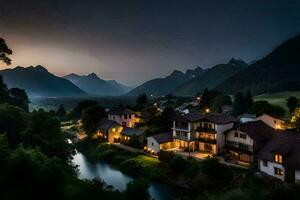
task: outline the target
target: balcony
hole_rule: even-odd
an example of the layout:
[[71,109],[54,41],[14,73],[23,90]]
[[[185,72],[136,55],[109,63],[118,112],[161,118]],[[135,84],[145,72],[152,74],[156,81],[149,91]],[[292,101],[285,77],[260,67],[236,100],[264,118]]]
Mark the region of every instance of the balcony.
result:
[[237,142],[229,141],[226,142],[226,147],[229,149],[236,151],[247,152],[253,152],[253,146]]
[[216,134],[217,133],[214,129],[205,127],[199,127],[195,130],[199,132],[209,133]]
[[217,144],[217,143],[216,139],[201,137],[199,137],[198,140],[203,143],[213,144]]
[[189,131],[189,128],[186,126],[176,126],[172,128],[174,129],[172,130],[178,130]]

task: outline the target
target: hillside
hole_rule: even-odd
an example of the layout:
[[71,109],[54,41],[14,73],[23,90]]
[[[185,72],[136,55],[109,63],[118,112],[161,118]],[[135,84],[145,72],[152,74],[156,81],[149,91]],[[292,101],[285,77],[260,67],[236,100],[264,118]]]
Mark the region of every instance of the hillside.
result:
[[247,67],[246,63],[240,60],[235,59],[231,59],[227,64],[220,64],[213,67],[207,70],[203,73],[195,78],[185,83],[180,85],[174,89],[172,93],[179,96],[193,96],[197,94],[198,92],[202,92],[205,88],[212,89],[229,77],[230,77]]
[[109,80],[107,81],[100,78],[94,73],[92,73],[88,75],[83,75],[83,76],[75,74],[74,75],[73,73],[66,76],[64,76],[64,78],[70,81],[78,87],[87,93],[91,95],[97,95],[101,96],[108,95],[120,95],[124,94],[129,91],[129,87],[125,86],[126,85],[121,84],[114,80]]
[[140,94],[145,93],[149,95],[165,95],[170,93],[178,86],[198,76],[204,72],[203,68],[198,67],[192,70],[187,70],[186,73],[177,70],[173,71],[170,75],[164,78],[159,78],[148,81],[129,92],[128,95],[133,96],[139,95]]
[[39,65],[35,67],[26,67],[28,68],[21,67],[17,67],[12,69],[8,69],[0,70],[0,74],[9,88],[13,88],[16,87],[20,88],[25,89],[29,96],[35,96],[54,97],[75,96],[79,96],[87,94],[69,81],[63,78],[55,76],[47,71],[44,67]]
[[215,88],[219,90],[229,94],[233,94],[239,92],[244,92],[251,91],[251,93],[257,95],[265,93],[271,93],[285,91],[295,91],[300,90],[300,35],[299,35],[287,41],[278,47],[271,53],[262,59],[249,66],[248,68],[241,71],[223,82]]

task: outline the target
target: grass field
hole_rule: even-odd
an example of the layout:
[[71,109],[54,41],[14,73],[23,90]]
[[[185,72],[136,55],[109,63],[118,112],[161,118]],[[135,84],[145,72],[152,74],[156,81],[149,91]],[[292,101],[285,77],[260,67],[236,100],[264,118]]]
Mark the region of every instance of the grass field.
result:
[[256,96],[254,98],[255,101],[261,100],[265,100],[272,104],[281,106],[282,107],[286,110],[286,115],[288,115],[290,114],[286,105],[286,101],[290,96],[294,96],[300,99],[300,91],[293,91],[289,92],[284,92],[269,94],[264,94]]

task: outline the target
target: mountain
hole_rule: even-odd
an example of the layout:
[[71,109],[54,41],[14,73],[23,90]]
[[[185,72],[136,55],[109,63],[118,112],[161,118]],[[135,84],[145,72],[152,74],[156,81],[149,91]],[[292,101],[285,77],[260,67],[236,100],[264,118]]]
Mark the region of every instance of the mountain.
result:
[[18,66],[18,67],[12,69],[8,69],[0,70],[0,74],[9,88],[13,88],[16,87],[20,88],[25,89],[29,96],[37,96],[52,97],[75,96],[79,96],[87,94],[69,81],[63,78],[55,76],[47,71],[47,69],[39,65],[35,67],[31,66],[26,68]]
[[271,93],[285,91],[293,91],[300,90],[300,34],[278,46],[275,50],[265,57],[249,66],[249,67],[241,71],[223,82],[216,87],[217,89],[226,93],[233,94],[239,92],[245,92],[249,91],[255,95],[266,93]]
[[203,68],[198,67],[192,70],[187,70],[186,73],[176,70],[172,72],[169,76],[162,78],[158,78],[150,80],[139,86],[135,88],[128,93],[129,96],[136,96],[140,94],[145,93],[149,95],[165,95],[171,93],[175,88],[183,83],[188,81],[198,76],[204,72]]
[[86,75],[78,75],[73,73],[68,75],[64,76],[64,78],[70,81],[78,87],[87,93],[91,95],[103,95],[101,96],[108,95],[119,95],[124,94],[130,90],[130,88],[122,84],[121,84],[114,80],[109,80],[107,81],[100,78],[94,73],[93,73]]
[[222,82],[223,81],[249,66],[243,61],[232,58],[227,64],[220,64],[208,69],[203,73],[199,75],[193,79],[189,81],[179,85],[173,90],[172,94],[174,94],[180,96],[193,96],[197,94],[198,92],[202,92],[205,88],[212,89]]

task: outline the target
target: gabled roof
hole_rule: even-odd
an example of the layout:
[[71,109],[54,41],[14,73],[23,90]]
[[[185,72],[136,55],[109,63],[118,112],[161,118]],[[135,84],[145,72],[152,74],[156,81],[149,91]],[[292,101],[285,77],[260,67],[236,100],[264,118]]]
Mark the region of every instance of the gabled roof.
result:
[[[259,145],[263,143],[268,142],[266,141],[275,135],[276,133],[275,129],[272,128],[267,125],[262,121],[258,120],[260,121],[251,121],[244,123],[240,123],[236,125],[235,126],[232,130],[239,130],[247,134],[250,138],[256,142],[256,145]],[[224,132],[227,133],[231,130]]]
[[172,133],[164,133],[160,134],[151,136],[152,137],[157,141],[157,143],[161,144],[164,143],[171,142],[173,141],[173,137]]
[[202,114],[198,113],[189,113],[184,115],[178,116],[177,115],[176,120],[188,122],[192,122],[199,121],[203,116]]
[[236,118],[235,118],[232,116],[227,115],[222,113],[214,113],[210,114],[204,115],[203,116],[201,120],[202,121],[207,121],[217,124],[227,124],[236,122]]
[[102,118],[97,125],[97,130],[105,130],[105,131],[110,129],[111,128],[116,128],[122,126],[116,122],[115,121],[104,118]]
[[283,166],[292,168],[293,169],[300,169],[300,133],[294,132],[282,132],[284,133],[279,133],[264,146],[258,155],[259,158],[265,160],[269,161],[274,162],[274,157],[276,153],[282,155],[283,157]]
[[131,136],[140,136],[145,133],[143,132],[145,131],[138,129],[134,128],[124,127],[121,133],[122,135]]
[[109,113],[107,114],[114,115],[120,115],[131,114],[135,114],[135,112],[127,108],[113,108],[107,112]]
[[226,124],[236,122],[236,119],[232,116],[227,115],[223,113],[212,113],[208,114],[194,113],[190,113],[188,114],[187,114],[177,117],[176,120],[190,122],[203,121],[207,121],[218,124]]

